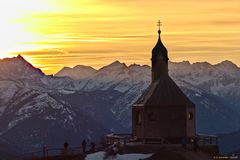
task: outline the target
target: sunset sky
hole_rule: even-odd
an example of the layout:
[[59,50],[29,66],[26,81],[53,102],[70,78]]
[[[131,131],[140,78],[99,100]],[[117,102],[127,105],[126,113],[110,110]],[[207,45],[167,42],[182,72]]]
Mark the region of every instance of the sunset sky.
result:
[[0,0],[0,58],[11,57],[21,54],[35,66],[41,68],[46,74],[54,74],[64,66],[72,67],[79,64],[86,65],[90,65],[95,68],[99,68],[116,60],[130,64],[134,63],[143,64],[150,64],[151,51],[157,40],[157,29],[156,22],[160,19],[162,22],[162,40],[169,52],[169,57],[171,61],[180,61],[187,60],[191,62],[203,61],[207,61],[214,64],[226,60],[230,60],[240,66],[240,0],[234,0],[147,0],[118,0],[21,0]]

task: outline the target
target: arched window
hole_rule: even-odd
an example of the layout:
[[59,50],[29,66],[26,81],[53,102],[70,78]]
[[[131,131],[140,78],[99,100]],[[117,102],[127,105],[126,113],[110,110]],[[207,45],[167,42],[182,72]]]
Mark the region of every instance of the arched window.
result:
[[191,112],[189,112],[187,116],[188,116],[188,120],[192,120],[193,118],[193,113]]

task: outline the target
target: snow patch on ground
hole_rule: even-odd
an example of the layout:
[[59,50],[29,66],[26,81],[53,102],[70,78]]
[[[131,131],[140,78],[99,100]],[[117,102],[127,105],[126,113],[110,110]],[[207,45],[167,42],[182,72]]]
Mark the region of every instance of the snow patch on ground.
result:
[[75,92],[76,91],[66,90],[59,90],[60,93],[65,94],[74,94]]
[[[116,157],[112,158],[114,157],[112,157],[109,159],[108,160],[112,159],[110,160],[136,160],[148,158],[153,155],[151,154],[145,154],[137,153],[133,153],[131,154],[125,154],[121,155],[117,154]],[[85,159],[88,160],[104,160],[104,153],[106,152],[99,152],[91,154],[90,155],[89,153]]]

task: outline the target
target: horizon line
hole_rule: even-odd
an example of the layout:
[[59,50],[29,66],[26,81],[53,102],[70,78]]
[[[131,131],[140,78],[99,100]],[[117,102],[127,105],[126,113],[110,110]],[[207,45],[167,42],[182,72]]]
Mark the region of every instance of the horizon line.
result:
[[[27,62],[31,64],[34,67],[41,70],[45,75],[53,75],[53,76],[57,74],[59,72],[64,68],[68,68],[72,69],[77,66],[78,66],[82,65],[80,66],[90,67],[97,71],[116,62],[120,62],[118,63],[125,65],[127,67],[131,67],[129,66],[135,65],[151,67],[150,65],[146,64],[139,64],[134,62],[130,64],[127,65],[124,61],[117,60],[113,61],[110,63],[104,65],[97,69],[98,68],[93,67],[90,65],[86,65],[78,64],[74,66],[64,66],[63,64],[63,67],[55,73],[50,74],[46,74],[40,67],[37,67],[33,64],[27,60],[26,61],[25,57],[20,54],[17,55],[19,56],[16,56],[0,58],[0,62],[7,59],[11,59],[21,57]],[[220,61],[216,63],[212,63],[207,61],[204,61],[192,62],[188,60],[177,61],[173,61],[169,60],[170,63],[190,63],[188,64],[193,65],[197,63],[206,63],[210,65],[215,66],[219,64],[223,64],[222,63],[227,61],[230,62],[235,65],[240,69],[240,65],[239,67],[237,64],[230,60],[226,59],[221,61]]]

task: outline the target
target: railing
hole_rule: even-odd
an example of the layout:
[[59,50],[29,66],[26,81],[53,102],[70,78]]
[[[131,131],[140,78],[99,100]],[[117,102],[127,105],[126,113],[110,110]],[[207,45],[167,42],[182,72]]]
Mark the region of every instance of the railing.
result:
[[[41,150],[33,152],[22,154],[21,155],[10,158],[7,160],[29,160],[46,157],[66,155],[69,156],[75,155],[79,155],[83,154],[82,149],[81,147],[75,147],[73,148],[69,148],[67,151],[67,152],[62,148],[44,148]],[[113,143],[126,144],[130,144],[130,143],[135,141],[135,140],[132,136],[132,134],[108,134],[105,138],[105,143],[96,144],[95,147],[95,151],[98,151],[103,150],[105,144],[108,145],[115,144]],[[199,146],[217,146],[218,144],[218,140],[217,136],[211,135],[199,134],[197,135],[198,139],[198,142]],[[87,148],[89,148],[92,146],[88,145],[87,144]],[[86,153],[90,153],[89,151]]]
[[62,148],[52,148],[46,149],[46,156],[57,155],[74,155],[84,153],[81,151],[81,147],[74,147],[76,148],[71,148],[67,150],[65,150]]
[[108,135],[107,134],[105,138],[105,142],[108,146],[109,145],[116,143],[124,144],[129,143],[132,139],[132,134],[109,134]]
[[[132,134],[108,134],[105,138],[105,143],[109,145],[112,144],[117,143],[124,144],[134,141],[133,136],[132,138]],[[213,135],[199,134],[197,134],[198,142],[198,144],[203,146],[204,145],[218,145],[218,140],[217,136]],[[160,139],[161,141],[161,143],[167,144],[171,144],[165,139],[164,138]]]
[[[26,153],[16,156],[8,158],[7,160],[28,160],[44,158],[49,158],[55,156],[68,156],[83,155],[82,147],[72,147],[74,148],[69,148],[66,150],[63,149],[65,148],[44,148],[41,150],[40,150],[33,152]],[[102,150],[104,145],[103,143],[100,143],[95,145],[95,152]],[[91,148],[91,145],[87,145],[86,148],[89,149]],[[91,153],[90,149],[89,151],[88,149],[86,153]]]
[[204,146],[208,145],[209,146],[213,145],[217,146],[218,144],[218,140],[217,136],[213,135],[199,134],[197,135],[199,139],[198,144],[199,142],[199,146]]
[[159,144],[170,144],[170,142],[164,138],[152,139],[144,139],[140,140],[135,137],[132,136],[132,134],[108,134],[105,138],[105,143],[108,145],[115,144],[113,143],[124,144],[124,145],[128,144],[128,145],[133,143],[138,144],[142,144],[149,143],[154,144],[152,143]]

